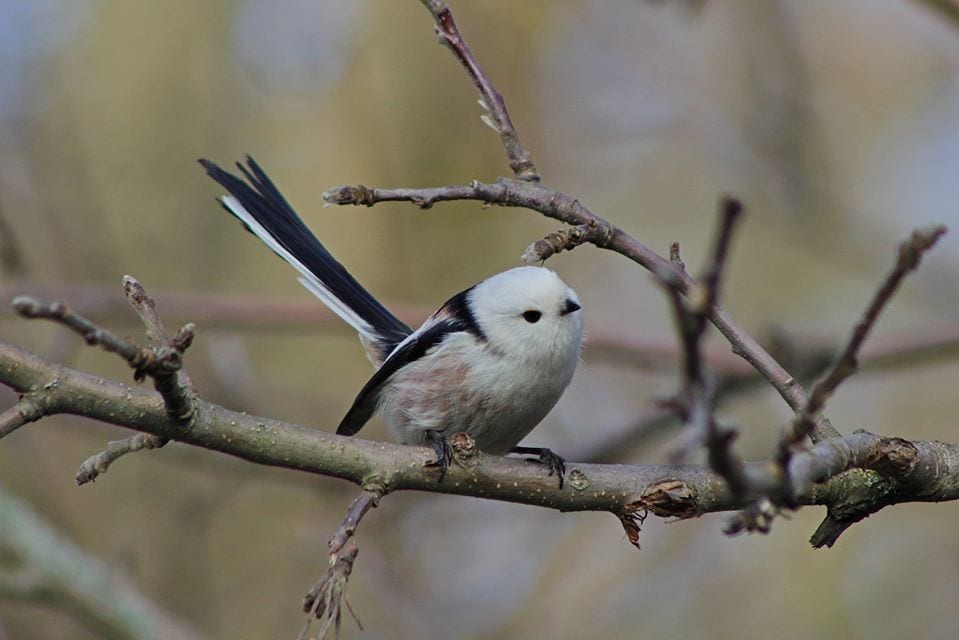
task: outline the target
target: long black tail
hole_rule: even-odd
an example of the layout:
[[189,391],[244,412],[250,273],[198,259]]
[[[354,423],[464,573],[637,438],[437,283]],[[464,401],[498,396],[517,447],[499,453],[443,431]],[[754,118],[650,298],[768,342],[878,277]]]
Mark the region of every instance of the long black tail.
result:
[[332,256],[305,225],[267,175],[251,157],[247,156],[248,167],[236,163],[246,181],[224,170],[214,163],[205,159],[198,160],[210,176],[226,189],[229,194],[219,199],[224,208],[243,223],[245,227],[300,273],[300,282],[332,310],[357,330],[366,344],[375,349],[381,362],[395,347],[411,333],[411,329],[392,314],[349,274],[347,270]]

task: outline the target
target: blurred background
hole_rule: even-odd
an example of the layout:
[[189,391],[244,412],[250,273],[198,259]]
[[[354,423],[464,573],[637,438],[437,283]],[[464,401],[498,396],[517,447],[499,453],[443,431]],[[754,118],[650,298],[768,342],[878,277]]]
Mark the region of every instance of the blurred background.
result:
[[[297,284],[291,270],[223,213],[213,199],[219,192],[194,161],[205,156],[227,166],[248,152],[256,157],[322,240],[372,292],[416,323],[451,294],[517,262],[525,246],[560,226],[531,212],[457,203],[422,211],[408,205],[324,209],[321,193],[332,185],[425,186],[493,179],[509,171],[498,137],[480,122],[474,87],[449,53],[437,45],[428,13],[414,0],[273,0],[130,2],[126,0],[0,0],[0,293],[64,298],[121,335],[143,336],[119,289],[124,273],[141,279],[170,327],[196,320],[199,336],[186,361],[203,398],[233,408],[332,431],[371,371],[355,336]],[[896,243],[917,225],[941,221],[954,226],[890,306],[871,338],[863,372],[844,384],[827,411],[837,428],[955,442],[959,279],[959,9],[947,0],[526,1],[453,2],[460,28],[498,89],[545,180],[663,253],[677,240],[692,271],[701,263],[721,193],[740,196],[749,211],[734,247],[723,303],[746,328],[807,377],[844,337],[892,260]],[[450,496],[391,494],[362,524],[349,598],[366,631],[345,620],[348,638],[713,637],[952,638],[959,571],[959,510],[954,504],[894,506],[851,528],[832,550],[812,550],[807,541],[825,512],[813,507],[775,523],[772,535],[726,538],[722,513],[676,524],[648,518],[637,552],[610,514],[568,514]],[[95,484],[78,488],[72,479],[80,462],[127,432],[81,419],[57,416],[23,428],[0,442],[0,518],[38,527],[20,543],[0,535],[0,638],[295,638],[302,624],[300,598],[326,568],[326,542],[357,490],[339,481],[261,467],[178,444],[122,458]],[[655,405],[676,388],[675,340],[668,306],[647,272],[615,254],[584,247],[548,262],[581,294],[592,342],[568,394],[527,443],[549,446],[572,461],[664,462],[683,436]],[[766,457],[789,410],[769,385],[751,384],[721,338],[709,343],[724,394],[720,417],[741,429],[739,451],[752,460]],[[63,537],[52,545],[87,555],[123,593],[181,631],[135,621],[133,637],[94,615],[120,603],[78,603],[57,590],[41,530]],[[60,328],[14,318],[3,303],[1,338],[106,378],[130,380],[129,368]],[[24,576],[53,587],[22,589]],[[378,422],[363,437],[385,438]]]

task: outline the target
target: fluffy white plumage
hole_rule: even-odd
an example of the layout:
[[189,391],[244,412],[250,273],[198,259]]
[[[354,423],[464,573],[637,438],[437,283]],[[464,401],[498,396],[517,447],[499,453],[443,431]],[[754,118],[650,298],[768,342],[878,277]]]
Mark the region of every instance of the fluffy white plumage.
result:
[[[246,181],[205,160],[200,160],[210,175],[229,191],[220,203],[264,243],[300,273],[300,282],[357,331],[377,371],[363,388],[337,430],[339,434],[354,435],[376,411],[382,411],[393,439],[401,443],[433,446],[445,471],[448,437],[461,431],[469,434],[481,450],[494,454],[508,454],[548,414],[569,384],[578,362],[583,338],[583,320],[578,296],[553,271],[540,267],[519,267],[493,276],[452,297],[417,330],[412,331],[372,297],[322,246],[255,162],[248,157],[248,166],[238,165]],[[559,474],[562,485],[563,460],[548,450],[521,448],[523,453],[538,453]]]
[[[463,293],[481,335],[471,331],[451,332],[424,356],[405,365],[392,376],[382,392],[380,407],[393,437],[401,443],[424,444],[431,442],[424,432],[427,428],[450,434],[466,431],[481,450],[495,454],[509,453],[552,409],[572,379],[579,357],[583,336],[583,324],[577,296],[553,271],[539,267],[520,267],[493,276]],[[450,316],[446,305],[410,337],[410,341]]]

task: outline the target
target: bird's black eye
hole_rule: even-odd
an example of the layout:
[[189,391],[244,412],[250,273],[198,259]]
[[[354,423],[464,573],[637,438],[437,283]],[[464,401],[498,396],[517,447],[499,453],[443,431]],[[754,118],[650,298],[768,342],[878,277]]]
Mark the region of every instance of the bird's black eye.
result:
[[530,323],[536,323],[541,319],[542,315],[541,311],[535,310],[526,310],[522,315],[525,320]]

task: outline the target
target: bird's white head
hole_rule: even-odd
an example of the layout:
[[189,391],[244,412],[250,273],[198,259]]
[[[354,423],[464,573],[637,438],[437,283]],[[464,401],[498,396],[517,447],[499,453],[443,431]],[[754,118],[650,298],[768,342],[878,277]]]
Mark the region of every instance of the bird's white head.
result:
[[540,267],[527,266],[515,268],[488,278],[475,286],[468,294],[470,306],[479,327],[493,348],[507,355],[526,361],[541,361],[544,366],[572,362],[573,367],[578,359],[583,337],[583,318],[578,295],[551,270]]

